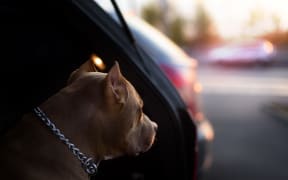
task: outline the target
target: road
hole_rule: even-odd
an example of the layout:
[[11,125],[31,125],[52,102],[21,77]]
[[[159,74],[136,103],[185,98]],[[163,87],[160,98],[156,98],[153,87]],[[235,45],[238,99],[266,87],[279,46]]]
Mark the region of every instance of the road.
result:
[[273,102],[284,102],[288,103],[288,69],[279,67],[265,68],[244,68],[240,69],[230,68],[217,68],[207,67],[203,68],[199,67],[199,79],[203,86],[202,99],[202,105],[206,116],[210,119],[215,131],[215,140],[213,144],[213,162],[212,166],[203,177],[203,180],[215,180],[219,179],[224,180],[288,180],[288,119],[282,118],[276,118],[267,113],[265,107]]

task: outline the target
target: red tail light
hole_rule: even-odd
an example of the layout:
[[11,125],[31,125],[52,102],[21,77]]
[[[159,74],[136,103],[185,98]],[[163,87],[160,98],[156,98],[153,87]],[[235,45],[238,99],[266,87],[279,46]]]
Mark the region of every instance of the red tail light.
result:
[[183,86],[184,85],[184,81],[179,73],[174,69],[168,65],[164,64],[160,64],[160,67],[164,73],[165,73],[168,78],[176,88],[179,88]]

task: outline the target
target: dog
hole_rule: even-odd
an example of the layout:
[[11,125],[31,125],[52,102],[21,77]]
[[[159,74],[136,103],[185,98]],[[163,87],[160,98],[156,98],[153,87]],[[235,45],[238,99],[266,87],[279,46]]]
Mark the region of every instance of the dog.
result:
[[[125,155],[136,155],[148,151],[154,143],[157,129],[157,124],[149,119],[147,115],[143,113],[143,101],[133,86],[121,73],[119,65],[116,61],[108,73],[97,72],[94,64],[89,59],[71,74],[65,87],[42,103],[39,108],[51,121],[55,126],[54,129],[58,128],[58,136],[60,132],[75,145],[75,149],[93,158],[98,166],[100,161]],[[75,179],[82,180],[89,179],[89,175],[83,169],[80,162],[75,156],[52,131],[33,111],[24,115],[20,122],[2,138],[0,146],[0,172],[1,179],[44,180],[66,180]]]

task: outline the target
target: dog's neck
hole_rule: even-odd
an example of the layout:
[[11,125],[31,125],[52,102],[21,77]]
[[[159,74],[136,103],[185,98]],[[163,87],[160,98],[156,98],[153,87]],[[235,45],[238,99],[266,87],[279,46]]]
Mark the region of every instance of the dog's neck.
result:
[[[72,152],[67,149],[69,148],[64,146],[66,145],[64,144],[55,136],[54,135],[50,129],[42,125],[43,128],[47,136],[47,141],[45,141],[45,137],[43,138],[46,146],[47,147],[46,152],[48,153],[43,153],[43,159],[47,158],[47,163],[43,163],[48,165],[50,161],[55,162],[55,166],[58,167],[60,165],[66,169],[65,171],[59,173],[63,173],[62,177],[69,176],[68,174],[72,175],[73,174],[73,177],[81,179],[87,179],[88,176],[82,167],[80,161],[74,156]],[[83,144],[81,144],[83,150],[84,149],[89,149],[85,146],[83,146],[84,142]],[[42,136],[45,136],[44,132]],[[48,141],[49,143],[50,144],[46,144]],[[50,166],[53,166],[53,165],[50,164]],[[49,150],[48,152],[47,150],[48,148]],[[46,154],[50,154],[50,156],[48,155]],[[40,123],[42,123],[41,120]]]
[[[95,154],[95,150],[92,150],[91,143],[89,139],[91,137],[87,136],[92,132],[89,132],[89,122],[83,122],[87,118],[80,118],[86,115],[85,114],[81,112],[81,108],[79,108],[77,104],[75,104],[72,102],[61,101],[62,98],[61,95],[57,97],[54,97],[40,106],[42,110],[47,116],[65,136],[66,137],[74,144],[78,147],[84,152],[96,158],[97,154]],[[53,98],[57,98],[57,104],[53,103]],[[51,131],[47,133],[54,133],[47,127],[42,127],[47,128]],[[68,109],[70,111],[65,111],[64,109]],[[57,136],[55,136],[55,139],[57,139]],[[67,148],[64,145],[63,148]],[[62,108],[65,107],[67,108]]]
[[[69,97],[70,93],[58,93],[57,95],[53,96],[44,103],[39,106],[47,116],[65,136],[67,138],[78,148],[86,155],[93,158],[97,161],[99,161],[103,159],[101,152],[98,147],[102,146],[97,142],[101,142],[100,139],[96,139],[99,137],[97,128],[91,128],[93,125],[88,113],[86,112],[92,112],[97,114],[97,108],[95,108],[95,105],[87,104],[82,103],[78,101],[75,102],[73,99],[78,97]],[[59,140],[57,136],[55,136],[55,139]],[[63,148],[67,148],[63,143]],[[53,134],[52,133],[51,128],[49,133]],[[90,108],[94,110],[86,110]],[[43,128],[48,128],[47,126]]]
[[[29,113],[19,122],[15,128],[8,133],[6,137],[7,143],[3,142],[6,145],[2,147],[2,154],[9,157],[9,161],[3,160],[6,164],[1,163],[0,167],[3,173],[3,178],[16,179],[25,179],[25,177],[35,177],[35,179],[47,180],[52,179],[58,180],[60,176],[63,179],[80,179],[87,180],[88,176],[81,166],[81,164],[68,149],[64,144],[59,141],[43,124],[33,113]],[[19,166],[23,165],[21,169],[17,169],[16,174],[13,170],[14,164],[16,161]],[[52,175],[46,178],[42,177],[42,173]],[[83,146],[83,151],[89,149],[84,147]],[[5,158],[3,155],[0,159],[2,163],[1,158]]]
[[[76,97],[69,98],[69,93],[65,92],[61,92],[50,98],[40,106],[42,110],[47,116],[65,136],[67,138],[85,155],[92,158],[98,162],[104,158],[98,153],[97,146],[97,134],[95,137],[95,132],[93,132],[98,130],[93,128],[94,131],[91,131],[91,124],[88,123],[91,121],[84,121],[89,118],[83,117],[90,115],[82,112],[83,108],[94,108],[92,107],[86,106],[80,102],[76,103],[72,99]],[[80,161],[76,158],[71,151],[69,151],[67,146],[61,142],[59,138],[53,134],[52,130],[47,127],[44,122],[41,121],[39,117],[34,114],[33,123],[40,124],[41,127],[35,128],[35,132],[35,137],[41,137],[42,140],[39,139],[39,142],[37,142],[37,146],[44,146],[48,149],[43,149],[43,151],[38,151],[36,146],[34,150],[35,158],[39,154],[46,158],[47,162],[43,164],[49,164],[49,166],[54,166],[49,162],[55,162],[55,167],[63,166],[63,175],[67,176],[71,176],[72,173],[74,177],[81,177],[81,179],[87,179],[88,175],[81,166]],[[98,110],[88,111],[89,112],[94,112]],[[67,101],[67,99],[71,99],[71,101]],[[31,117],[26,118],[31,120]],[[39,136],[40,133],[43,136]],[[101,147],[100,143],[98,146]],[[70,177],[66,179],[70,179]]]
[[82,154],[81,150],[66,137],[65,136],[56,126],[46,114],[38,107],[37,107],[33,109],[34,112],[41,120],[52,132],[60,141],[64,143],[67,147],[75,156],[81,163],[81,164],[85,171],[89,176],[94,175],[97,173],[97,165],[98,163],[93,160],[93,158],[86,156],[83,152]]

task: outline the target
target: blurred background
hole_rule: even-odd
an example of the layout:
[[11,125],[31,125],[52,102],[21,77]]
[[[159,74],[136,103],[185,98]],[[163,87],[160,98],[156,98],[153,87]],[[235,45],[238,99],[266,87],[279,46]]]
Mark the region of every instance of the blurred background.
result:
[[[213,159],[200,178],[206,180],[224,179],[243,180],[267,179],[288,180],[288,174],[288,49],[288,0],[282,0],[158,0],[117,0],[123,11],[133,14],[143,19],[170,38],[188,55],[196,62],[198,82],[195,87],[200,94],[200,102],[203,113],[212,124],[214,131],[212,147]],[[104,7],[106,2],[102,1]]]

